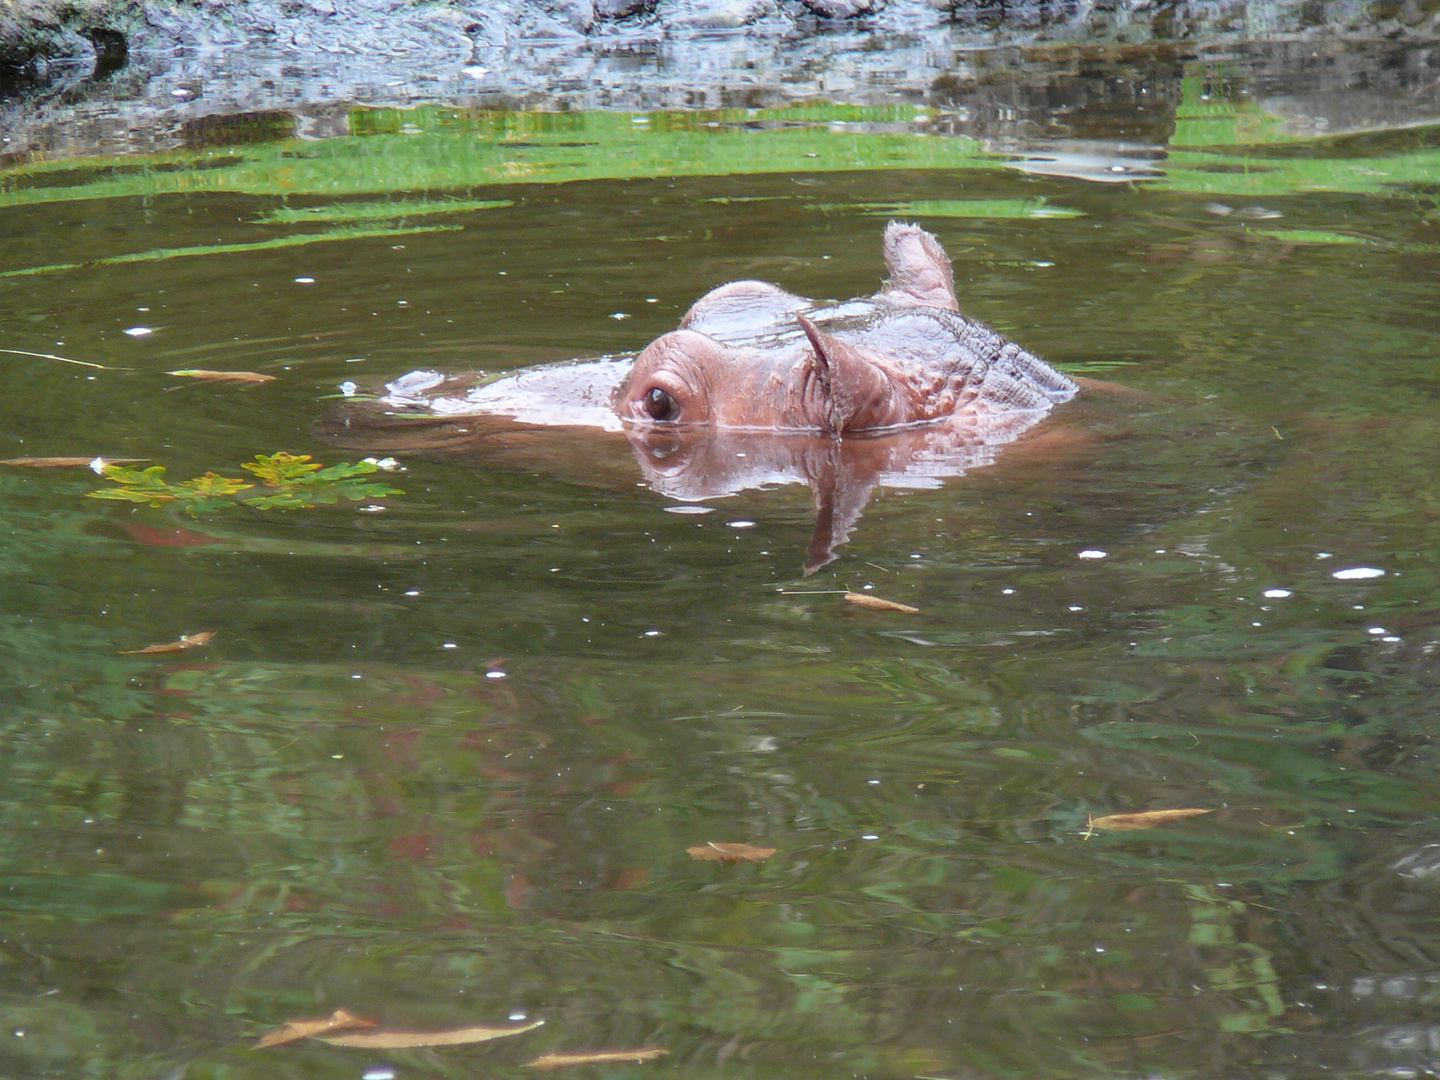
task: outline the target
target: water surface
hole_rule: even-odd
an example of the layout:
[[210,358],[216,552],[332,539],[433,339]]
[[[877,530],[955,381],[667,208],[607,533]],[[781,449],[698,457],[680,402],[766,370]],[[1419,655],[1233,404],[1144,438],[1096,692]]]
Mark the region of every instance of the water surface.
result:
[[[662,1061],[590,1068],[609,1077],[1400,1076],[1433,1072],[1440,858],[1435,750],[1440,632],[1439,134],[1434,127],[1319,141],[1274,133],[1254,106],[1194,84],[1148,176],[1099,185],[1081,168],[1029,169],[910,110],[752,114],[354,113],[348,138],[250,142],[147,157],[27,163],[0,175],[0,347],[106,365],[106,371],[11,353],[0,358],[0,454],[145,457],[176,482],[282,450],[354,462],[312,429],[343,400],[416,368],[490,371],[640,349],[715,283],[755,276],[822,299],[873,292],[886,219],[919,220],[953,254],[962,308],[1064,369],[1122,385],[1060,409],[1043,442],[931,491],[888,491],[871,503],[836,563],[801,578],[813,508],[801,487],[748,492],[689,515],[583,445],[541,457],[412,455],[378,477],[405,494],[289,511],[236,507],[199,516],[85,497],[110,483],[86,470],[0,470],[4,759],[0,811],[0,1073],[21,1077],[301,1077],[534,1075],[522,1064],[548,1051],[665,1046]],[[360,1051],[313,1043],[257,1052],[248,1043],[275,1024],[340,1008],[419,1030],[543,1017],[540,1030],[472,1049]],[[1213,813],[1149,832],[1088,829],[1092,815],[1177,807]],[[778,849],[756,865],[694,862],[687,847],[740,840]],[[274,375],[263,385],[203,382],[165,373],[198,367]],[[918,606],[916,615],[864,611],[841,600],[847,588]],[[210,645],[178,654],[121,654],[208,629]]]

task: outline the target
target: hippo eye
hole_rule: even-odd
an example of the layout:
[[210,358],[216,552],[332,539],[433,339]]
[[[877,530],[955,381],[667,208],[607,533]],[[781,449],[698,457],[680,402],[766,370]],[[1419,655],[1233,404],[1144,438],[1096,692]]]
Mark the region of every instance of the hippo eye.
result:
[[644,395],[643,402],[646,413],[655,421],[672,421],[678,419],[681,411],[678,403],[667,393],[658,387],[653,387]]

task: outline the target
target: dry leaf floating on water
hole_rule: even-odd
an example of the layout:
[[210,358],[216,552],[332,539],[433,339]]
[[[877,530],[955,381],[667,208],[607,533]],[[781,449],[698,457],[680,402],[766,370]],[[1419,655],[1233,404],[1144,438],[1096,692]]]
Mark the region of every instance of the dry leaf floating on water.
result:
[[166,374],[211,381],[226,381],[259,384],[277,380],[275,376],[245,371],[226,371],[202,369],[182,369],[165,372]]
[[138,655],[180,652],[207,644],[216,634],[212,631],[205,631],[192,634],[182,634],[178,640],[167,643],[150,645],[140,649],[132,650],[122,650],[121,655]]
[[0,460],[0,465],[29,468],[59,468],[88,467],[95,468],[97,461],[100,465],[138,463],[149,459],[139,458],[101,458],[93,457],[55,456],[53,457],[23,457]]
[[643,1048],[629,1051],[607,1051],[547,1054],[527,1063],[527,1067],[545,1071],[578,1065],[631,1062],[639,1063],[652,1060],[669,1054],[668,1048]]
[[911,614],[919,614],[919,609],[912,606],[884,599],[880,597],[864,593],[846,592],[843,597],[849,603],[872,610],[897,612]]
[[1208,814],[1212,810],[1199,808],[1175,808],[1133,813],[1114,814],[1090,819],[1088,823],[1090,827],[1110,831],[1130,831],[1148,829],[1173,821]]
[[528,1032],[542,1025],[544,1021],[538,1020],[527,1024],[504,1028],[474,1027],[428,1032],[406,1031],[376,1031],[319,1038],[329,1045],[374,1049],[395,1049],[442,1046],[468,1045]]
[[773,855],[777,849],[758,847],[742,843],[723,843],[711,842],[704,845],[694,846],[687,849],[687,853],[696,861],[713,861],[730,863],[763,861]]
[[337,1009],[329,1017],[313,1020],[289,1021],[281,1028],[264,1037],[256,1044],[256,1048],[266,1048],[284,1045],[302,1039],[336,1031],[346,1030],[358,1027],[375,1027],[375,1021],[355,1016],[343,1009]]

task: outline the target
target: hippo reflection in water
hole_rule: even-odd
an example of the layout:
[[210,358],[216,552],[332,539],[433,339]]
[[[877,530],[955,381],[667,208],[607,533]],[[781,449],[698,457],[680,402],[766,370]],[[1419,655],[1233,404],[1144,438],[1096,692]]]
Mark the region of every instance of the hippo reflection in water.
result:
[[718,287],[695,303],[676,330],[655,340],[635,358],[582,361],[533,368],[485,382],[419,370],[388,384],[386,395],[323,423],[321,435],[350,449],[467,453],[514,448],[517,436],[540,459],[550,455],[560,428],[593,442],[624,434],[651,488],[672,499],[694,502],[766,486],[803,481],[813,489],[818,516],[804,571],[811,573],[836,557],[876,487],[927,488],[995,460],[997,453],[1078,392],[1075,382],[958,311],[949,259],[935,237],[917,227],[893,223],[884,230],[884,254],[890,278],[876,295],[826,307],[763,282],[743,281]]

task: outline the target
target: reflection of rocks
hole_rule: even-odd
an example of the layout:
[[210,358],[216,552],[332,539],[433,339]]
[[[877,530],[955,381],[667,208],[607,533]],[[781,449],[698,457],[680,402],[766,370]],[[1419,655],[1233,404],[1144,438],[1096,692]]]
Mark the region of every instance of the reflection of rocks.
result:
[[1292,135],[1311,136],[1407,126],[1440,118],[1440,46],[1383,49],[1378,47],[1359,52],[1337,49],[1317,49],[1309,43],[1291,42],[1273,46],[1273,60],[1254,75],[1250,92],[1262,109],[1285,120],[1282,130]]
[[[1214,79],[1216,96],[1258,103],[1297,135],[1428,123],[1440,118],[1440,47],[1410,41],[1348,43],[1337,36],[1256,42],[1259,31],[1302,31],[1310,3],[1149,4],[1146,0],[888,0],[570,0],[416,3],[399,0],[212,0],[176,8],[154,0],[141,17],[89,6],[83,34],[65,29],[75,61],[27,68],[55,79],[50,97],[0,108],[3,154],[117,152],[184,146],[179,128],[216,115],[283,110],[296,116],[296,133],[319,138],[345,127],[305,121],[337,103],[406,106],[430,101],[485,108],[632,110],[765,107],[815,99],[862,104],[913,102],[940,108],[934,132],[982,137],[998,150],[1035,151],[1074,139],[1110,144],[1104,156],[1142,160],[1173,137],[1185,79]],[[1357,6],[1330,28],[1377,31]],[[1062,163],[1055,171],[1082,175],[1091,165]],[[1143,174],[1118,161],[1123,179]]]
[[1105,139],[1144,145],[1165,145],[1173,132],[1186,67],[1180,55],[1169,48],[1148,50],[1139,55],[1091,55],[1075,50],[1037,60],[1028,50],[1005,49],[977,55],[971,62],[936,80],[930,99],[946,111],[945,127],[948,133],[1030,145],[1047,140]]

